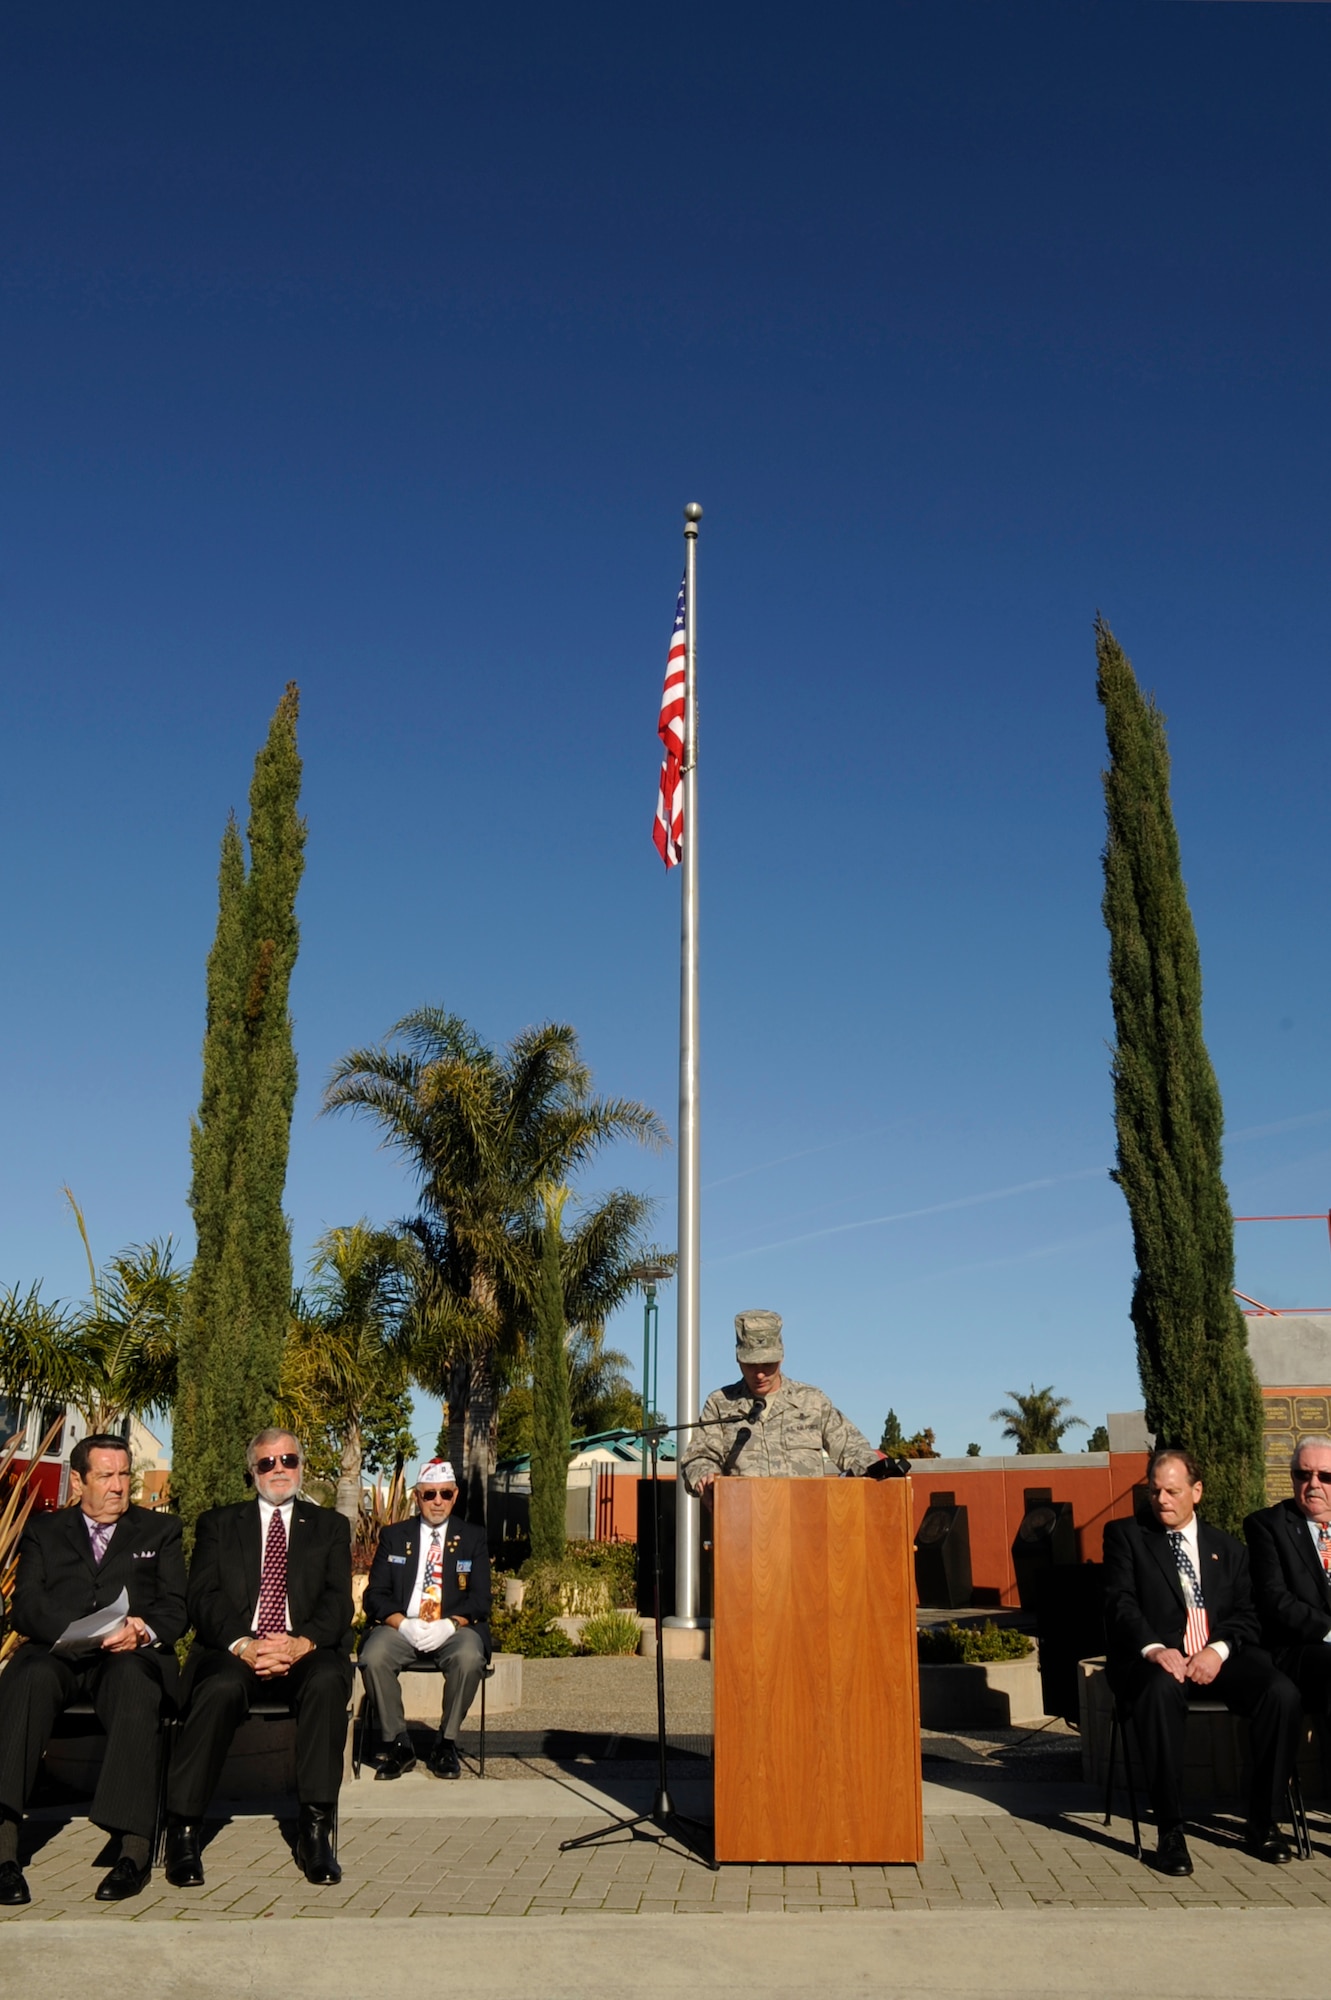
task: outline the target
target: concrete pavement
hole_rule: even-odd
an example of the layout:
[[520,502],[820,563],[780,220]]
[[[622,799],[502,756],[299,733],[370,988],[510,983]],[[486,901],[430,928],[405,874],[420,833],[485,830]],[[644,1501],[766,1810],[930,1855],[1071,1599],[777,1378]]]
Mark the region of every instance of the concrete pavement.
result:
[[[140,1924],[116,1933],[116,1982],[181,2000],[234,2000],[280,1992],[285,2000],[328,2000],[329,1994],[427,1983],[505,2000],[674,2000],[681,1991],[744,2000],[803,2000],[818,1993],[871,1994],[882,2000],[974,2000],[974,1996],[1057,1996],[1057,2000],[1137,2000],[1141,1993],[1167,1990],[1173,2000],[1209,2000],[1234,1990],[1259,2000],[1306,2000],[1325,1977],[1327,1921],[1322,1911],[1172,1910],[1146,1917],[1127,1911],[841,1913],[813,1915],[564,1916],[542,1925],[519,1919],[422,1918],[387,1928],[379,1921]],[[92,1990],[108,1977],[107,1945],[93,1922],[10,1926],[3,1942],[11,1990],[36,1990],[56,1977],[69,1991]]]

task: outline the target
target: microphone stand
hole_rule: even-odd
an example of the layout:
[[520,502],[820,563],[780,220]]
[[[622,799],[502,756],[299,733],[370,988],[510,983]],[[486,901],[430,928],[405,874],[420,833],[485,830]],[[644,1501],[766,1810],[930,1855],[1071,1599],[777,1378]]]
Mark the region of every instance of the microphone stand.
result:
[[[661,1504],[658,1456],[660,1442],[668,1434],[714,1426],[700,1421],[687,1425],[645,1427],[640,1431],[625,1430],[613,1435],[616,1441],[643,1440],[648,1444],[653,1492],[653,1617],[656,1643],[657,1783],[651,1808],[643,1813],[613,1820],[607,1825],[560,1843],[560,1851],[568,1851],[595,1844],[613,1834],[629,1831],[637,1837],[638,1828],[653,1826],[661,1838],[674,1838],[689,1858],[702,1860],[714,1873],[720,1868],[713,1855],[699,1854],[688,1834],[707,1839],[710,1832],[704,1823],[677,1812],[669,1788],[663,1637]],[[733,1420],[722,1419],[713,1421],[718,1428]],[[682,1477],[677,1465],[676,1478]]]

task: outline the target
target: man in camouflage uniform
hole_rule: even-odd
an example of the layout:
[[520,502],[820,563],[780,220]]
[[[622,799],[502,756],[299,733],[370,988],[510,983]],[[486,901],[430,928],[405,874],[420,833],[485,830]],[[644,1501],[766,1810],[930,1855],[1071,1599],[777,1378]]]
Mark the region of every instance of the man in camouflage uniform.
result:
[[[736,1352],[743,1380],[711,1393],[702,1412],[702,1426],[694,1432],[682,1456],[680,1469],[690,1492],[709,1503],[712,1480],[726,1473],[748,1477],[827,1477],[827,1460],[839,1472],[861,1474],[881,1456],[817,1387],[786,1379],[780,1370],[784,1355],[781,1315],[771,1311],[753,1310],[736,1315]],[[751,1434],[736,1452],[742,1429]]]

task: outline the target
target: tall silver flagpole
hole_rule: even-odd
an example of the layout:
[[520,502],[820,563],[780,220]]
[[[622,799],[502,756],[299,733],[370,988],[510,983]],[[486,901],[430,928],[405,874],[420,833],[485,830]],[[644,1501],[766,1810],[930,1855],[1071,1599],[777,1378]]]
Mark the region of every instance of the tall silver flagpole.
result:
[[[700,1299],[699,1216],[700,1209],[698,899],[699,863],[697,774],[696,644],[697,638],[696,555],[701,506],[690,502],[684,509],[686,600],[685,711],[684,715],[679,1104],[677,1326],[677,1424],[695,1424],[700,1413]],[[676,1478],[676,1589],[674,1625],[696,1625],[699,1611],[700,1507]]]

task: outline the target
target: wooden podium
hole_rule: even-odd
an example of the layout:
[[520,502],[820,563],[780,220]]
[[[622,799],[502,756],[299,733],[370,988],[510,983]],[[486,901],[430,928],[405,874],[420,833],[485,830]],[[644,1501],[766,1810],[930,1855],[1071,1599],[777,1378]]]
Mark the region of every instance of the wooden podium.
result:
[[923,1856],[919,1705],[909,1480],[733,1478],[714,1484],[714,1630],[715,1855],[720,1863],[917,1863]]

